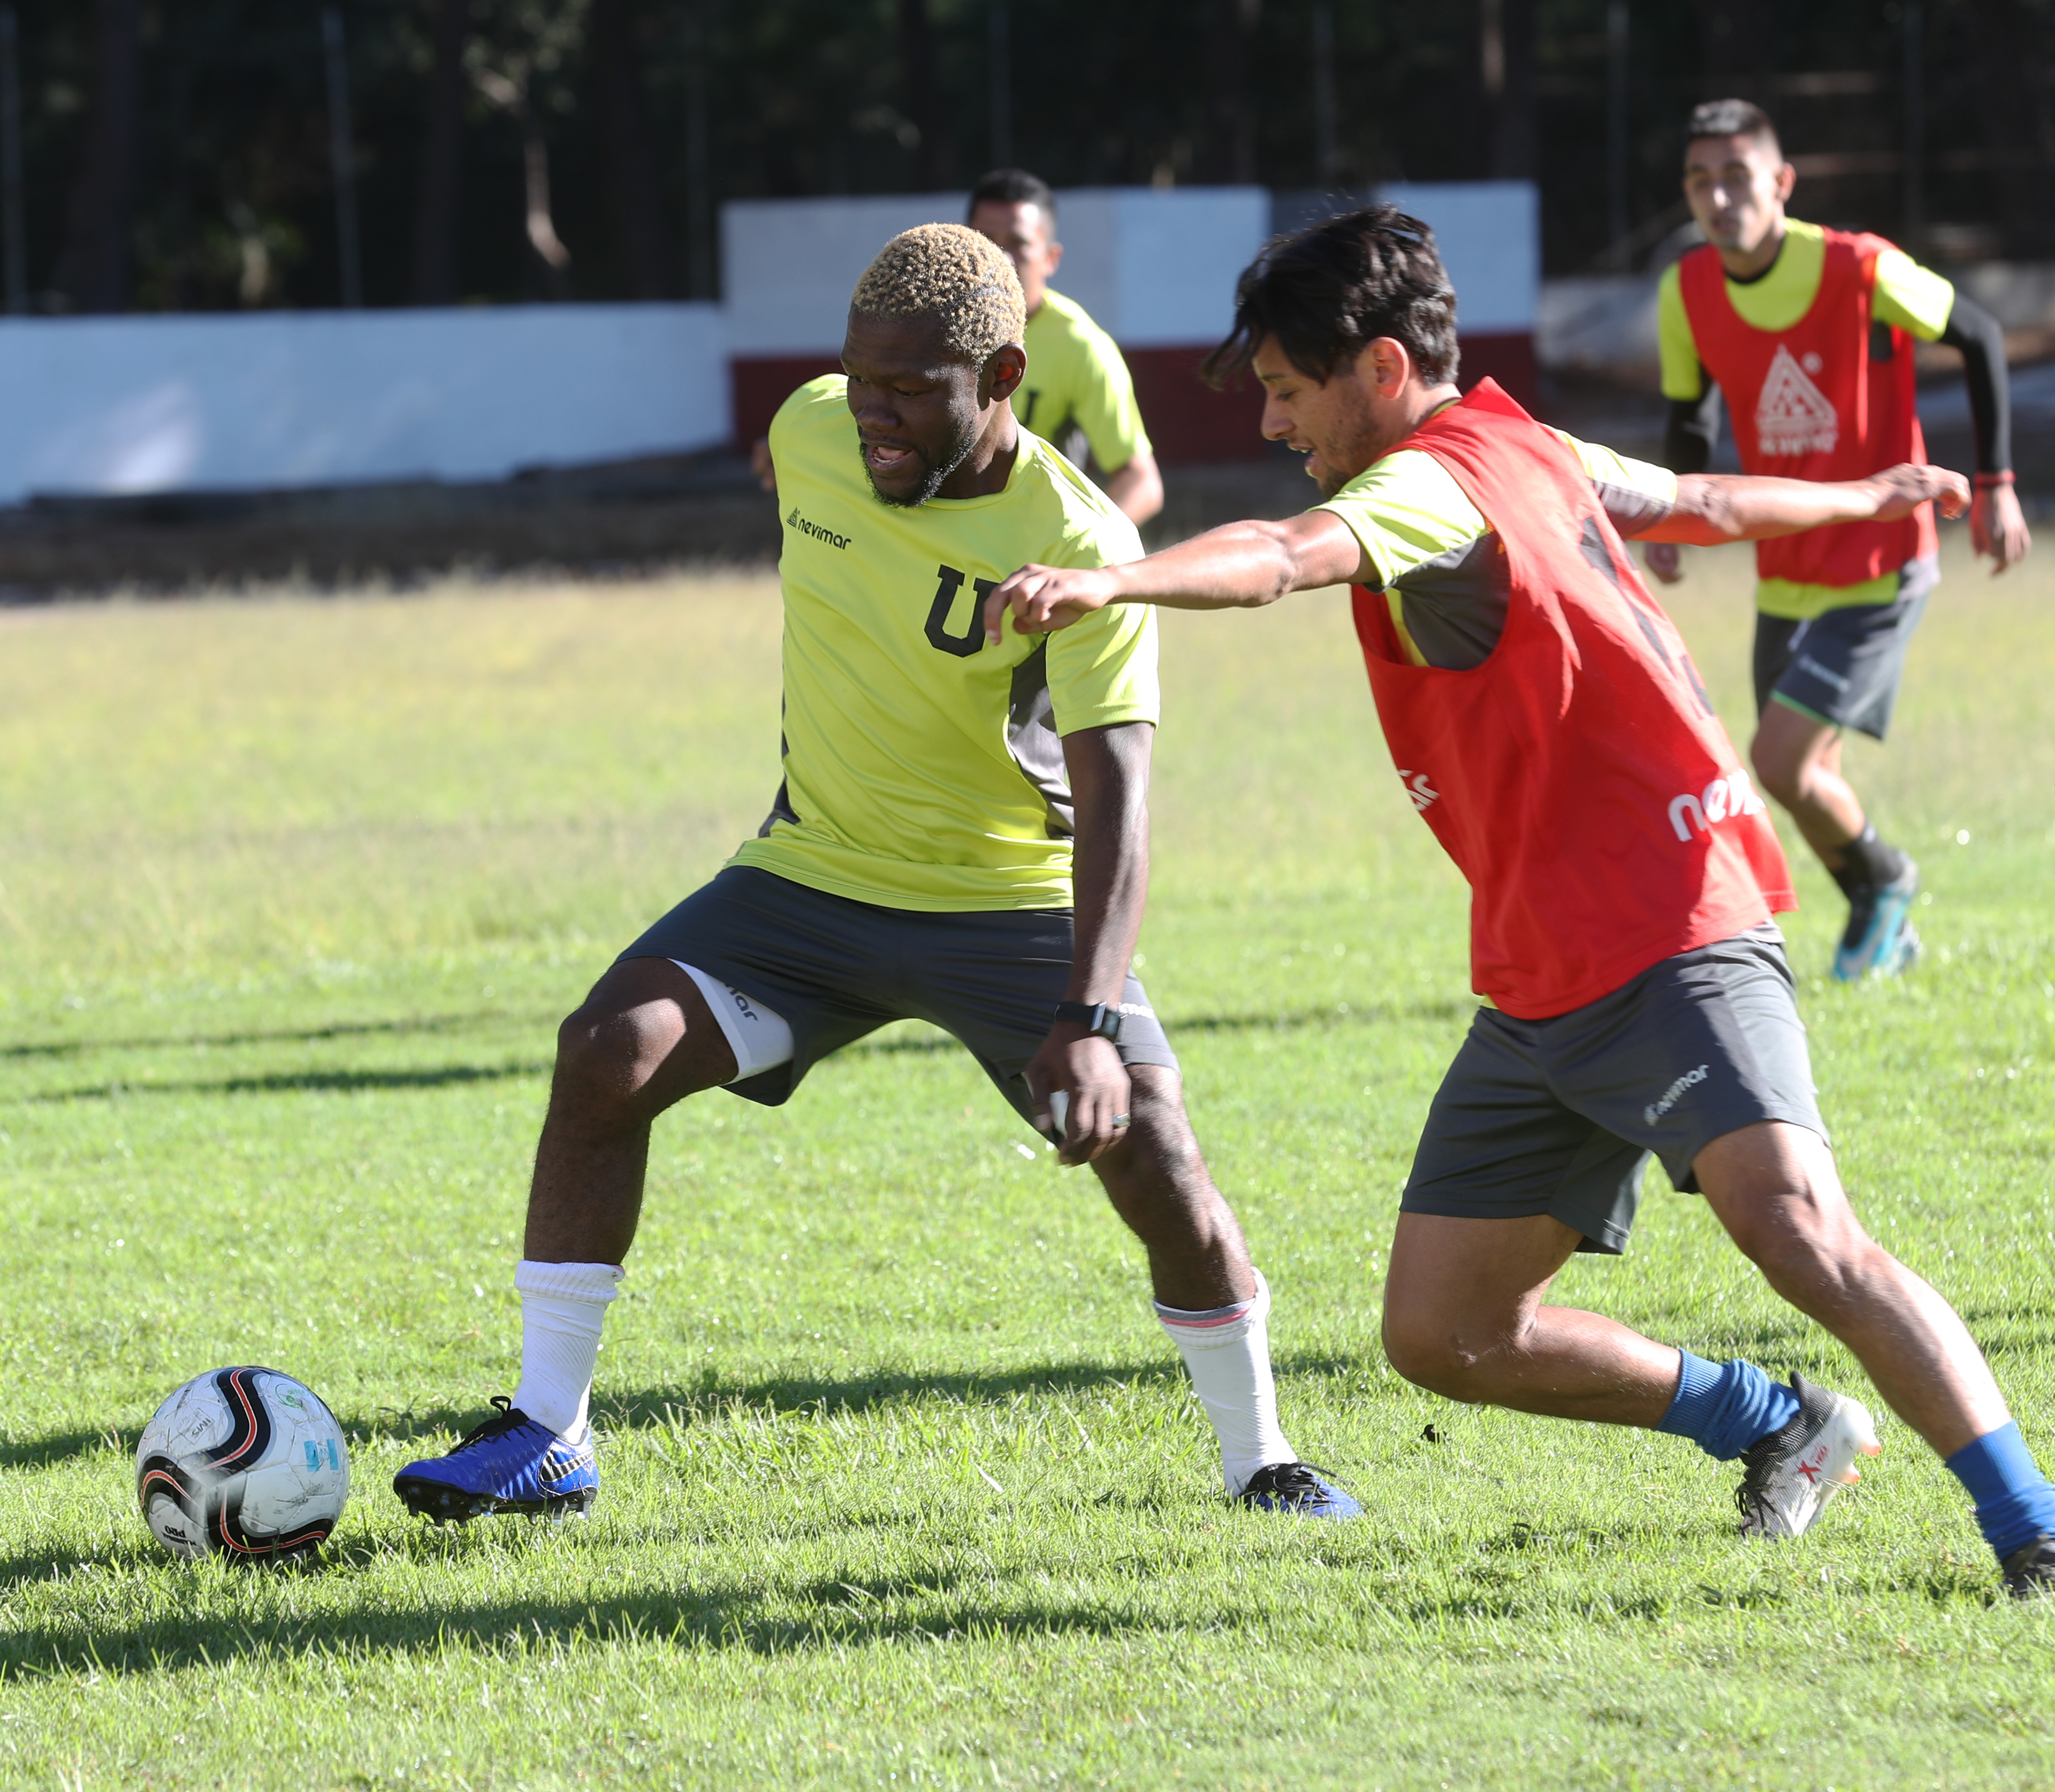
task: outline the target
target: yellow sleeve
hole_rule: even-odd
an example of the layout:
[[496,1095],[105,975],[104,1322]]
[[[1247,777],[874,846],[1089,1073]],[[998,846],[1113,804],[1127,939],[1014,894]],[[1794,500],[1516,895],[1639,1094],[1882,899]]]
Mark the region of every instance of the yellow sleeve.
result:
[[1919,341],[1936,341],[1946,328],[1955,298],[1953,285],[1942,276],[1917,264],[1900,250],[1892,248],[1879,254],[1876,270],[1872,315],[1879,321],[1904,328]]
[[1555,432],[1576,453],[1586,473],[1596,485],[1635,495],[1666,507],[1674,505],[1678,487],[1678,475],[1666,468],[1627,457],[1606,446],[1584,442],[1559,430]]
[[1682,296],[1679,265],[1674,262],[1661,275],[1658,298],[1658,328],[1662,393],[1667,399],[1693,402],[1705,395],[1705,376]]
[[1055,724],[1059,736],[1087,728],[1138,721],[1156,724],[1161,719],[1156,616],[1150,605],[1112,604],[1049,637],[1047,672]]
[[[1146,605],[1116,603],[1047,637],[1047,676],[1057,733],[1136,721],[1158,722],[1161,713],[1155,610]],[[1056,476],[1074,481],[1090,509],[1075,520],[1063,541],[1043,551],[1043,564],[1088,567],[1125,563],[1142,558],[1142,545],[1134,525],[1060,456],[1047,450]]]
[[781,444],[810,413],[817,415],[838,405],[846,405],[846,376],[840,373],[819,376],[799,385],[779,406],[766,432],[775,463]]
[[1080,364],[1073,401],[1075,421],[1085,435],[1093,456],[1105,473],[1118,472],[1140,453],[1152,448],[1136,401],[1131,374],[1115,342],[1101,330],[1090,328],[1079,332]]
[[1338,515],[1357,537],[1379,588],[1388,588],[1414,568],[1443,554],[1468,546],[1489,532],[1489,524],[1442,462],[1422,451],[1407,448],[1380,459],[1328,501],[1315,507]]

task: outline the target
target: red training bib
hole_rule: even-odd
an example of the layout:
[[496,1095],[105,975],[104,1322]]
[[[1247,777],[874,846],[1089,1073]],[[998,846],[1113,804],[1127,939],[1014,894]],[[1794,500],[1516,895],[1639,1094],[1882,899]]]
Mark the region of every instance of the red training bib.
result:
[[1473,987],[1515,1017],[1539,1020],[1587,1005],[1668,957],[1732,936],[1795,906],[1788,867],[1762,803],[1711,707],[1675,627],[1646,590],[1574,452],[1487,379],[1399,445],[1430,452],[1446,468],[1493,529],[1509,562],[1509,605],[1500,642],[1483,665],[1465,672],[1414,666],[1400,649],[1382,594],[1355,587],[1355,617],[1385,736],[1412,801],[1470,883]]
[[[1902,328],[1872,326],[1876,258],[1891,246],[1880,237],[1828,230],[1820,286],[1808,312],[1787,330],[1767,332],[1745,322],[1732,306],[1719,254],[1710,243],[1689,251],[1679,265],[1680,291],[1702,365],[1724,395],[1742,467],[1747,473],[1828,481],[1861,478],[1903,462],[1926,460],[1918,416],[1912,339]],[[1931,504],[1899,521],[1836,524],[1756,544],[1760,576],[1840,588],[1879,578],[1937,550]]]

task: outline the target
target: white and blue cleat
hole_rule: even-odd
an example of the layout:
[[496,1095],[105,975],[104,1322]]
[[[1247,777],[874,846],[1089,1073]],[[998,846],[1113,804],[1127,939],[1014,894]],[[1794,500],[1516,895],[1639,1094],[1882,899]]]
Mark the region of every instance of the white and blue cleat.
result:
[[417,1460],[402,1468],[394,1478],[394,1491],[412,1511],[441,1526],[501,1511],[559,1517],[582,1514],[590,1508],[599,1487],[595,1455],[590,1435],[575,1445],[511,1405],[505,1396],[495,1396],[491,1403],[499,1410],[442,1456]]
[[1832,974],[1836,981],[1852,982],[1868,977],[1888,977],[1908,969],[1919,957],[1921,941],[1910,920],[1910,910],[1918,896],[1920,883],[1918,865],[1908,859],[1897,878],[1868,890],[1852,906],[1848,925],[1835,956]]
[[1353,1498],[1325,1478],[1324,1472],[1302,1462],[1267,1465],[1253,1474],[1237,1497],[1240,1503],[1256,1510],[1303,1518],[1340,1520],[1361,1517],[1363,1509]]

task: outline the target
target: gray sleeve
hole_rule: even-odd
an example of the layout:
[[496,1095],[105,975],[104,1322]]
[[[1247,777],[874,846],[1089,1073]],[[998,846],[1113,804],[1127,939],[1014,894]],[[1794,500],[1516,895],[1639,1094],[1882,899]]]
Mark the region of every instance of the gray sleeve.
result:
[[1592,483],[1595,497],[1621,538],[1630,539],[1665,521],[1674,511],[1674,504],[1651,492],[1609,481],[1595,479]]

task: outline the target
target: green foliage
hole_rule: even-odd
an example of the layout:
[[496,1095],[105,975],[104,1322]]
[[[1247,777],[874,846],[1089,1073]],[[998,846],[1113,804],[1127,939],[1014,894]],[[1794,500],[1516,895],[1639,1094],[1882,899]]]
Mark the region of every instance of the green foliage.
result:
[[[1495,104],[1485,90],[1479,7],[1411,0],[1329,5],[1336,134],[1332,174],[1322,172],[1314,127],[1315,2],[1005,0],[1004,43],[1012,157],[1063,186],[1235,179],[1229,142],[1245,108],[1253,178],[1276,187],[1484,178],[1495,168]],[[260,0],[14,0],[20,22],[30,287],[38,308],[71,309],[78,296],[56,290],[93,87],[93,19],[132,8],[140,21],[132,303],[143,311],[333,306],[341,294],[319,4]],[[657,189],[669,286],[680,296],[713,297],[719,202],[769,195],[889,192],[964,186],[995,161],[992,0],[621,0],[648,133],[637,162]],[[1625,152],[1629,214],[1642,254],[1680,221],[1678,132],[1689,105],[1711,92],[1757,91],[1776,105],[1794,152],[1836,156],[1844,172],[1808,166],[1804,215],[1892,233],[1905,229],[1905,7],[1854,0],[1709,10],[1634,1],[1629,15]],[[1925,207],[1958,253],[2045,254],[2034,176],[2045,177],[2048,127],[2038,96],[2051,43],[2050,8],[2036,3],[1924,7]],[[616,116],[602,77],[588,0],[470,0],[469,63],[533,76],[573,297],[602,301],[633,295],[619,227],[624,191],[607,143]],[[1511,93],[1531,93],[1547,263],[1552,272],[1585,272],[1608,244],[1608,0],[1554,0],[1507,10]],[[425,0],[345,0],[366,298],[374,306],[410,303],[436,6]],[[460,296],[505,303],[546,295],[525,238],[522,137],[506,112],[467,91],[456,231]],[[909,77],[909,22],[920,18],[933,61],[932,91],[924,102]],[[1521,14],[1532,17],[1532,69],[1519,66]]]
[[[1279,1297],[1273,1332],[1288,1433],[1365,1498],[1366,1522],[1321,1528],[1240,1514],[1221,1500],[1209,1437],[1148,1309],[1140,1257],[1086,1176],[1059,1171],[949,1043],[909,1025],[830,1061],[780,1112],[709,1095],[659,1125],[645,1226],[601,1363],[603,1495],[589,1522],[435,1531],[402,1515],[389,1477],[511,1383],[519,1338],[509,1273],[555,1019],[633,930],[705,875],[758,818],[774,782],[777,604],[765,581],[0,611],[0,1274],[8,1293],[0,1349],[0,1784],[425,1787],[769,1785],[1549,1786],[2021,1786],[2046,1777],[2055,1613],[1992,1601],[1993,1570],[1956,1488],[1903,1428],[1810,1541],[1746,1549],[1731,1537],[1731,1474],[1675,1440],[1457,1408],[1397,1381],[1375,1348],[1382,1257],[1416,1123],[1467,1016],[1461,891],[1389,773],[1341,603],[1330,594],[1257,616],[1166,618],[1156,886],[1142,970],[1180,1044],[1200,1135]],[[2055,1206],[2049,1166],[2055,997],[2044,573],[1991,583],[1954,559],[1915,654],[1898,739],[1850,758],[1884,826],[1925,864],[1930,961],[1898,986],[1839,990],[1821,977],[1836,908],[1809,863],[1793,933],[1820,1077],[1847,1175],[1872,1227],[1962,1305],[2044,1455],[2055,1454]],[[278,1575],[172,1563],[134,1513],[128,1451],[156,1402],[192,1372],[254,1360],[306,1376],[350,1431],[358,1488],[325,1569]],[[1572,1263],[1560,1295],[1691,1344],[1868,1391],[1845,1352],[1773,1299],[1695,1202],[1656,1192],[1626,1259]],[[1745,577],[1734,557],[1699,555],[1674,607],[1733,726],[1745,706]]]

